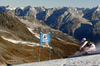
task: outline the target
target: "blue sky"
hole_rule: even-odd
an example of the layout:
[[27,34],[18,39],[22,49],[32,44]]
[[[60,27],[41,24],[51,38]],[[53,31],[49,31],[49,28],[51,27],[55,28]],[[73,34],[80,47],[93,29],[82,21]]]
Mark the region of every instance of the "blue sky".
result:
[[50,8],[53,7],[61,7],[65,6],[66,7],[71,7],[69,6],[74,7],[84,7],[91,8],[95,7],[100,4],[100,0],[0,0],[0,6],[5,6],[10,5],[15,7],[24,6],[24,7],[29,5],[34,7],[43,6]]

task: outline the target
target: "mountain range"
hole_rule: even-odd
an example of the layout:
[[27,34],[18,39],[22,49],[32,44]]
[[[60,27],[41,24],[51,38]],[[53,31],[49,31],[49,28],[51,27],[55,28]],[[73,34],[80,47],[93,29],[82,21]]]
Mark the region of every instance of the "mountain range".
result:
[[56,29],[62,31],[63,33],[67,33],[68,35],[72,36],[77,39],[80,40],[84,37],[88,39],[89,39],[95,43],[97,43],[98,42],[100,38],[99,37],[100,31],[99,26],[100,18],[99,14],[100,16],[100,5],[96,6],[98,7],[94,7],[90,9],[91,8],[86,8],[70,7],[63,7],[49,8],[43,7],[45,6],[39,7],[31,7],[33,6],[19,7],[5,6],[1,6],[0,8],[0,12],[6,12],[6,13],[10,12],[15,15],[21,18],[25,19],[32,18],[29,20],[32,20],[37,19],[42,21],[47,25],[54,29]]

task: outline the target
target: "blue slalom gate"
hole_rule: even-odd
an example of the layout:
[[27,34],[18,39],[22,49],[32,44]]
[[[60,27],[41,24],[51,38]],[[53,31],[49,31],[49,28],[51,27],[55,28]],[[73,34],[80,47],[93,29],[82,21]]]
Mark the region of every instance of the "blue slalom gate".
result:
[[40,62],[40,58],[41,50],[41,43],[44,42],[49,42],[49,60],[51,60],[51,40],[50,35],[51,31],[49,26],[49,33],[42,33],[42,28],[40,28],[40,39],[39,52],[39,57],[38,61]]

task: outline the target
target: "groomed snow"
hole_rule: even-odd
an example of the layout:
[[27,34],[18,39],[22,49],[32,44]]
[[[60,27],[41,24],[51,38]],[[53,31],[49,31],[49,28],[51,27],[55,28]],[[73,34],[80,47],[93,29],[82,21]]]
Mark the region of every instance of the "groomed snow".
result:
[[49,61],[38,62],[32,63],[23,64],[17,65],[12,65],[15,66],[100,66],[100,54],[96,54],[98,55],[93,55],[83,56],[70,58],[62,59],[53,60]]

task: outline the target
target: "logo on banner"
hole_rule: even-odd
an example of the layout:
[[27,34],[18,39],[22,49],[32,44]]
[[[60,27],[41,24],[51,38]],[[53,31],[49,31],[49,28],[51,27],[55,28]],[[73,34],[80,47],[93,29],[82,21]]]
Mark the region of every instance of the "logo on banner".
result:
[[48,33],[45,34],[41,33],[40,40],[40,42],[50,42],[50,34]]
[[43,39],[47,39],[47,34],[43,34]]

